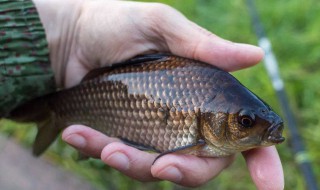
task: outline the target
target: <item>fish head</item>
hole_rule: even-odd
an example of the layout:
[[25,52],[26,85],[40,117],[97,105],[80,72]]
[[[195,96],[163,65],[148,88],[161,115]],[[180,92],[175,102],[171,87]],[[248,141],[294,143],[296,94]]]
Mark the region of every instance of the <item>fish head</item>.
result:
[[281,118],[271,108],[271,107],[249,90],[240,84],[234,84],[224,88],[224,90],[217,94],[213,100],[205,106],[205,111],[207,116],[203,120],[207,120],[203,126],[203,131],[202,133],[208,144],[212,144],[212,147],[218,147],[223,152],[234,153],[247,150],[258,147],[269,146],[281,143],[286,139],[282,135],[284,126]]
[[232,145],[242,151],[257,147],[264,146],[268,146],[277,144],[281,143],[286,139],[282,136],[283,128],[283,121],[275,112],[270,109],[261,108],[257,110],[243,109],[238,112],[234,114],[229,114],[228,119],[228,126],[226,130],[226,140],[228,144]]

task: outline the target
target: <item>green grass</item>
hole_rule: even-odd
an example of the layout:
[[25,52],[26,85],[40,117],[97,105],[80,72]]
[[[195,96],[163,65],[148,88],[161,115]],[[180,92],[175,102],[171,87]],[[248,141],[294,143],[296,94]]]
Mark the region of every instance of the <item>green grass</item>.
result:
[[[320,116],[320,100],[320,42],[319,32],[320,26],[320,0],[306,0],[302,2],[298,0],[285,1],[273,0],[264,1],[258,0],[256,4],[268,36],[272,43],[286,87],[290,103],[298,122],[299,129],[307,148],[317,179],[320,179]],[[245,2],[241,0],[228,0],[224,1],[212,0],[158,0],[172,6],[184,13],[188,18],[223,38],[237,42],[256,44],[257,39],[253,32]],[[47,158],[59,163],[68,169],[84,176],[100,189],[163,189],[167,190],[178,189],[185,189],[167,182],[150,183],[144,184],[130,179],[96,160],[81,162],[74,161],[75,151],[67,146],[60,140],[45,154]],[[259,65],[233,74],[246,86],[271,105],[281,115],[281,111],[274,92],[263,65]],[[204,190],[211,189],[255,189],[249,175],[242,157],[238,156],[234,164],[214,180],[200,188]],[[305,189],[305,183],[297,167],[294,156],[291,151],[290,144],[293,140],[286,128],[285,132],[287,139],[282,145],[277,146],[282,160],[285,176],[286,189]],[[6,121],[0,121],[0,127],[1,131],[18,139],[29,147],[35,134],[35,128],[29,125],[23,126]],[[230,183],[231,179],[237,183]]]

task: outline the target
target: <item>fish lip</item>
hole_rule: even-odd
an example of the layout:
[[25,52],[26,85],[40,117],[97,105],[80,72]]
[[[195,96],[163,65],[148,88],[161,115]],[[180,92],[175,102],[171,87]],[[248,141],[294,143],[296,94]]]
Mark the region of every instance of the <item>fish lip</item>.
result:
[[283,122],[279,122],[281,123],[277,123],[270,126],[267,130],[265,137],[264,136],[265,141],[273,144],[278,144],[282,143],[285,139],[282,135],[283,127],[284,129]]

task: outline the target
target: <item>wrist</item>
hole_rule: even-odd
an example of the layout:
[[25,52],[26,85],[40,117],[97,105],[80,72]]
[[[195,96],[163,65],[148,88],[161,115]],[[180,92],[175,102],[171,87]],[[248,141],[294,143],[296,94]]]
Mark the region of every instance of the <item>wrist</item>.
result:
[[65,77],[66,67],[68,63],[71,52],[72,47],[74,44],[76,36],[74,32],[77,25],[77,21],[79,17],[81,10],[81,6],[84,0],[70,0],[66,1],[62,0],[33,0],[39,14],[39,16],[45,30],[50,56],[51,66],[53,70],[55,77],[56,83],[58,87],[63,87],[65,82]]

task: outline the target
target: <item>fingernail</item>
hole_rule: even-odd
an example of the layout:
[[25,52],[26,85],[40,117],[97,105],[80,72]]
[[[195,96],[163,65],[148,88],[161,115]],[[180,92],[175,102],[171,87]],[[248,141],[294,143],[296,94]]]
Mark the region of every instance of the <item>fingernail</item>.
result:
[[104,159],[103,160],[109,165],[119,170],[124,171],[129,169],[129,161],[128,157],[124,154],[120,152],[117,152],[113,153]]
[[87,143],[85,138],[77,134],[72,134],[68,136],[67,136],[64,140],[71,145],[77,148],[85,148]]
[[176,167],[170,166],[162,170],[157,174],[156,175],[155,177],[157,177],[161,179],[167,180],[175,183],[179,183],[182,179],[182,174]]

